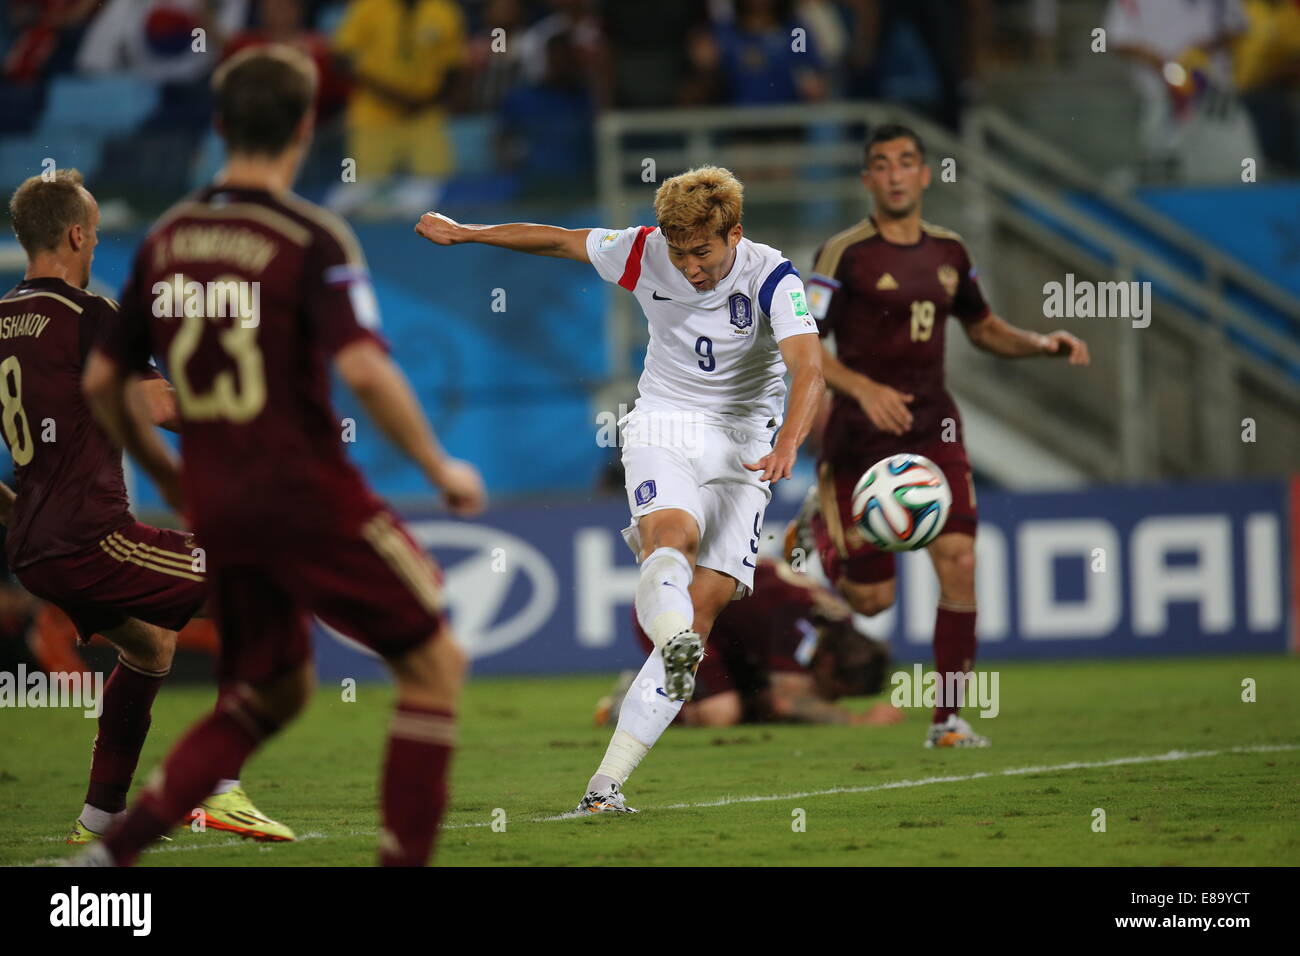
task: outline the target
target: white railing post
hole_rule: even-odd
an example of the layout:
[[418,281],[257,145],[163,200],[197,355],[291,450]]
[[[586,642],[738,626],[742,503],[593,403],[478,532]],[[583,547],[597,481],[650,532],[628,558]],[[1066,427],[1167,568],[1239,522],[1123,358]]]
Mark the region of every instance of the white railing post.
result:
[[[1120,457],[1123,476],[1127,481],[1136,481],[1151,477],[1150,463],[1157,459],[1150,442],[1156,434],[1156,429],[1148,428],[1148,421],[1153,413],[1147,400],[1140,335],[1145,329],[1135,328],[1129,323],[1118,337],[1117,353]],[[1123,260],[1117,263],[1115,278],[1119,283],[1128,283],[1134,279],[1134,271],[1130,262]]]

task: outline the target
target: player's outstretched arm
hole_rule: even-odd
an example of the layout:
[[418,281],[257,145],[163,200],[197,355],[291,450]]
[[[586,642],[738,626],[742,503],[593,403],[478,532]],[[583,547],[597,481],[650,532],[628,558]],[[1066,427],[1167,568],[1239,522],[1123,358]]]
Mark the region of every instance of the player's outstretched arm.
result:
[[966,332],[970,340],[976,347],[1002,357],[1014,358],[1043,356],[1066,357],[1071,365],[1089,365],[1090,357],[1086,343],[1062,329],[1044,335],[1012,326],[996,315],[991,314],[978,321],[965,326]]
[[781,339],[779,346],[784,362],[793,375],[787,401],[785,421],[772,452],[753,464],[744,463],[744,467],[752,471],[761,471],[760,480],[772,482],[790,478],[799,448],[808,435],[814,421],[825,386],[822,368],[822,348],[819,338],[814,334],[797,334]]
[[82,387],[92,413],[111,439],[131,455],[157,484],[167,504],[179,511],[184,509],[180,489],[180,465],[154,426],[153,416],[142,390],[130,388],[132,376],[97,347],[89,355],[83,375]]
[[564,258],[586,263],[590,262],[586,246],[587,235],[593,230],[588,228],[572,229],[540,224],[518,223],[495,225],[473,225],[461,224],[436,212],[430,212],[423,215],[415,228],[416,233],[438,245],[452,245],[474,242],[537,255]]
[[366,339],[344,347],[335,355],[334,362],[340,376],[389,440],[422,469],[430,482],[443,491],[448,508],[455,514],[472,517],[484,509],[486,496],[481,478],[473,465],[448,457],[440,446],[402,371],[376,342]]
[[886,703],[878,702],[865,712],[851,711],[819,696],[815,691],[812,677],[806,673],[779,672],[769,675],[772,716],[781,721],[803,723],[872,726],[887,726],[903,721],[902,713]]

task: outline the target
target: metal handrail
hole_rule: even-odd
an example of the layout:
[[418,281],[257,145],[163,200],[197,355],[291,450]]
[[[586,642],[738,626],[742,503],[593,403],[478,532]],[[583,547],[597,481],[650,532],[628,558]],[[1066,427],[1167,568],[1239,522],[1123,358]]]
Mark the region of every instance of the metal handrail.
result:
[[[860,147],[843,143],[784,143],[770,147],[712,141],[715,133],[738,129],[902,122],[919,132],[933,157],[955,158],[959,172],[956,196],[971,208],[969,220],[976,255],[991,223],[1003,223],[1081,270],[1125,280],[1152,279],[1162,325],[1197,342],[1201,355],[1222,364],[1225,376],[1245,376],[1285,397],[1297,392],[1292,378],[1270,361],[1232,343],[1225,335],[1229,325],[1271,351],[1274,358],[1300,365],[1300,343],[1222,295],[1226,279],[1289,318],[1300,318],[1300,305],[1287,293],[1138,202],[1105,189],[1087,170],[998,115],[982,113],[972,134],[963,139],[912,112],[889,104],[866,102],[736,109],[660,110],[605,114],[598,122],[598,179],[601,203],[612,225],[628,218],[628,203],[646,204],[650,195],[623,177],[640,167],[636,156],[621,142],[624,134],[670,134],[683,140],[646,150],[665,171],[706,161],[755,167],[820,168],[826,172],[814,178],[754,182],[745,188],[751,199],[863,198],[854,155]],[[1064,448],[1053,431],[1070,423],[1057,415],[1053,427],[1038,420],[1025,430],[1046,447],[1075,461],[1086,447],[1085,465],[1110,477],[1142,478],[1152,472],[1157,424],[1147,415],[1121,415],[1113,434],[1121,455],[1106,454],[1104,440],[1075,430]],[[1153,247],[1130,236],[1047,185],[1053,181],[1095,193],[1164,242],[1203,264],[1205,279],[1189,275]],[[1149,357],[1147,337],[1124,335],[1119,342],[1118,373],[1124,408],[1141,409]],[[635,329],[622,296],[614,302],[609,335],[613,384],[629,382],[627,364]],[[954,374],[955,388],[978,391],[977,404],[1011,413],[1015,409],[975,377]],[[988,133],[1002,137],[1045,170],[1038,178],[989,148]],[[1198,401],[1197,427],[1212,428],[1211,411]],[[1225,454],[1218,470],[1234,474],[1240,463]],[[1040,221],[1026,211],[1026,203],[1053,222]]]
[[[1164,283],[1181,297],[1205,309],[1210,316],[1223,315],[1286,360],[1300,364],[1300,345],[1234,304],[1205,283],[1194,280],[1143,245],[1135,242],[1044,188],[1004,162],[993,158],[978,139],[963,141],[932,122],[894,105],[873,102],[851,103],[821,103],[814,112],[803,106],[756,107],[740,109],[713,107],[690,110],[619,111],[604,114],[597,123],[602,144],[614,146],[622,133],[674,133],[688,138],[728,129],[872,122],[895,119],[913,127],[927,142],[932,152],[946,152],[959,159],[959,166],[973,167],[983,182],[1025,197],[1081,235],[1112,251],[1114,256]],[[1284,313],[1300,318],[1300,306],[1282,290],[1249,272],[1241,264],[1191,236],[1154,212],[1130,200],[1123,207],[1165,238],[1208,263],[1210,267],[1273,303],[1285,303]],[[1102,189],[1082,168],[1063,158],[1028,133],[1016,132],[1017,142],[1035,151],[1035,157],[1080,184]],[[618,214],[616,197],[621,193],[619,150],[601,148],[599,152],[601,202],[614,217]],[[773,190],[769,193],[794,200],[812,192],[823,197],[838,192],[826,181]],[[786,155],[796,156],[802,148],[806,164],[826,163],[817,146],[783,146]],[[975,122],[993,123],[1002,134],[1013,128],[1007,119],[984,111]],[[709,149],[715,158],[753,150],[752,146],[724,144]],[[1242,356],[1249,363],[1261,362],[1256,356]]]
[[993,107],[977,107],[967,114],[965,129],[970,139],[984,147],[983,132],[988,129],[1023,151],[1033,161],[1048,168],[1073,186],[1101,199],[1169,244],[1197,259],[1203,264],[1207,276],[1228,278],[1300,325],[1300,299],[1222,250],[1215,247],[1112,184],[1106,182],[1054,145],[1039,138]]
[[1200,282],[1194,280],[1143,244],[1134,242],[1020,174],[980,154],[965,158],[966,162],[976,166],[986,182],[1028,199],[1079,234],[1110,250],[1116,259],[1126,261],[1176,291],[1180,297],[1204,309],[1212,316],[1216,314],[1229,316],[1240,330],[1261,341],[1276,353],[1291,362],[1300,363],[1300,343],[1287,337]]

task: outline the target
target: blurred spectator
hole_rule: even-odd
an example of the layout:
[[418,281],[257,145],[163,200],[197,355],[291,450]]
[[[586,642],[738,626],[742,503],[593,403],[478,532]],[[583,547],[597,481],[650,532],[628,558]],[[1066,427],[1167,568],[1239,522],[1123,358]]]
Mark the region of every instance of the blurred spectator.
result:
[[465,106],[472,111],[494,111],[517,82],[522,69],[521,54],[525,20],[523,6],[520,0],[489,0],[485,7],[481,28],[469,39],[465,65]]
[[688,107],[714,105],[724,102],[727,92],[720,68],[720,54],[711,23],[696,25],[687,35],[686,48],[689,65],[679,89],[677,105]]
[[331,52],[328,39],[306,26],[306,0],[257,0],[255,27],[233,35],[225,47],[223,60],[246,48],[275,43],[293,46],[310,57],[317,66],[319,82],[316,103],[318,122],[326,121],[339,112],[346,100],[348,88],[346,78],[337,67]]
[[626,0],[601,0],[599,13],[611,54],[608,59],[608,87],[612,92],[613,106],[622,109],[669,107],[678,102],[690,69],[685,39],[696,26],[707,22],[703,5],[697,0],[654,0],[650,2],[630,2]]
[[[107,0],[89,27],[77,57],[77,68],[83,72],[129,72],[147,79],[179,84],[204,80],[219,60],[225,39],[244,27],[249,11],[248,0]],[[202,51],[194,49],[201,39]],[[203,30],[196,40],[195,30]]]
[[843,91],[851,39],[845,13],[842,7],[831,0],[797,0],[794,9],[794,18],[807,27],[817,51],[830,93],[836,96]]
[[570,47],[581,63],[593,68],[602,55],[603,42],[600,25],[593,13],[591,0],[547,0],[552,12],[540,19],[523,33],[519,41],[524,80],[531,83],[542,83],[549,68],[548,41],[553,37],[562,33],[568,34]]
[[435,207],[455,162],[447,127],[446,102],[464,60],[466,30],[461,8],[450,0],[353,0],[334,38],[334,50],[346,61],[353,83],[347,109],[348,155],[356,161],[356,182],[341,182],[332,189],[326,203],[344,215],[355,213],[370,202],[382,186],[401,170],[406,176],[394,186],[391,198],[394,214],[416,216]]
[[1292,0],[1245,0],[1249,31],[1240,40],[1234,52],[1234,78],[1245,104],[1253,116],[1264,153],[1271,165],[1276,165],[1294,175],[1300,172],[1300,102],[1295,93],[1300,84],[1300,4]]
[[504,166],[520,171],[526,189],[534,187],[552,196],[574,185],[583,186],[588,182],[592,171],[594,99],[576,39],[570,32],[551,34],[546,44],[546,69],[540,82],[522,86],[508,95],[501,107]]
[[901,101],[926,111],[948,128],[957,130],[967,93],[966,87],[980,39],[986,32],[982,27],[987,15],[987,0],[858,0],[854,5],[856,48],[871,52],[854,58],[855,74],[849,83],[852,95]]
[[[138,129],[124,130],[105,141],[100,168],[117,171],[121,187],[144,188],[156,195],[177,195],[191,187],[191,170],[211,123],[212,97],[208,78],[220,59],[227,38],[244,27],[249,11],[249,0],[109,0],[91,22],[77,56],[77,69],[89,73],[126,73],[158,83],[156,104]],[[142,139],[148,142],[148,150],[140,150]],[[120,208],[113,214],[126,215]]]
[[[814,39],[803,25],[792,18],[792,2],[780,0],[737,0],[735,21],[719,23],[713,32],[718,49],[718,62],[729,102],[738,105],[761,105],[823,99],[827,92],[818,51]],[[796,42],[794,32],[802,29],[802,44]]]
[[1134,82],[1143,103],[1139,129],[1140,170],[1144,178],[1200,180],[1238,178],[1241,156],[1258,156],[1257,143],[1250,118],[1235,95],[1231,49],[1234,40],[1246,32],[1247,22],[1242,0],[1111,0],[1104,22],[1109,49],[1128,57],[1133,63]]
[[88,20],[99,4],[99,0],[12,0],[8,5],[9,27],[14,37],[6,51],[2,75],[7,83],[18,84],[32,83],[44,77],[70,68]]
[[1041,65],[1050,66],[1055,64],[1057,56],[1056,46],[1060,20],[1059,13],[1058,0],[1032,0],[1030,11],[1030,25],[1033,42],[1034,59]]

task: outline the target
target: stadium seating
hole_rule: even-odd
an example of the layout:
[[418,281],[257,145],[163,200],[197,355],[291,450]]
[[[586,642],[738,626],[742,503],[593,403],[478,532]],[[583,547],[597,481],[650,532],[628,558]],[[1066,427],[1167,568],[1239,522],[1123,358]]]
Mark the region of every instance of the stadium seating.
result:
[[39,128],[42,132],[75,130],[80,133],[105,134],[133,128],[139,125],[156,105],[158,86],[146,80],[128,75],[106,75],[91,77],[64,76],[56,78],[51,84],[45,109]]

